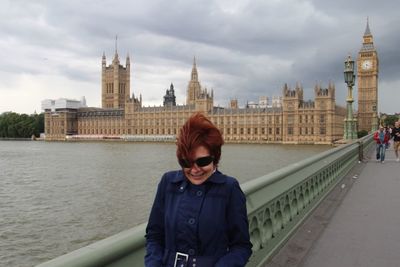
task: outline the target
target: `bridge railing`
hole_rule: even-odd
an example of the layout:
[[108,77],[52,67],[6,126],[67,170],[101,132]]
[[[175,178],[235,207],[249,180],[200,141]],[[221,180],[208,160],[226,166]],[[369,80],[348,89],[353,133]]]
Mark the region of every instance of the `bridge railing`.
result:
[[243,184],[242,188],[246,195],[251,240],[253,244],[253,255],[247,266],[262,266],[284,243],[303,221],[355,164],[363,159],[363,155],[368,151],[373,140],[371,134],[350,144],[344,145],[324,152],[281,169]]
[[[277,251],[304,220],[330,191],[363,156],[373,143],[372,134],[352,143],[340,146],[324,152],[243,184],[241,186],[246,195],[250,234],[253,245],[253,254],[247,266],[263,266],[273,254]],[[142,266],[145,253],[145,241],[144,237],[146,224],[142,224],[133,228],[41,264],[36,267],[97,267],[102,266],[115,267]]]

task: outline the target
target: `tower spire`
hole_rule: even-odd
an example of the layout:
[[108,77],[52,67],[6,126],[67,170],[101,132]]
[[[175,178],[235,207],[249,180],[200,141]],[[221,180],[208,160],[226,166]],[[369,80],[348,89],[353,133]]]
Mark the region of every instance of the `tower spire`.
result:
[[371,34],[369,26],[369,17],[367,17],[367,22],[366,29],[364,35],[364,36],[368,35],[372,35]]
[[192,69],[191,78],[192,81],[198,81],[198,74],[196,64],[196,58],[194,57],[193,61],[193,65]]
[[115,54],[117,54],[117,36],[116,34],[115,41]]
[[116,34],[115,41],[115,53],[113,61],[113,64],[115,61],[115,64],[119,64],[119,58],[117,48],[117,38],[118,38]]

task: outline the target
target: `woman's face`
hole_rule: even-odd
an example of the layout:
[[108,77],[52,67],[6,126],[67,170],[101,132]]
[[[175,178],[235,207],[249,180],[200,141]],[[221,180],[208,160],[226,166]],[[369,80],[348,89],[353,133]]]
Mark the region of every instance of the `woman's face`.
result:
[[187,168],[183,167],[183,171],[186,176],[192,184],[197,185],[199,185],[203,183],[211,176],[214,171],[215,167],[215,166],[212,160],[208,165],[201,167],[200,167],[195,163],[197,159],[202,158],[209,156],[210,156],[210,152],[203,146],[199,146],[193,151],[191,159],[193,163],[191,167]]

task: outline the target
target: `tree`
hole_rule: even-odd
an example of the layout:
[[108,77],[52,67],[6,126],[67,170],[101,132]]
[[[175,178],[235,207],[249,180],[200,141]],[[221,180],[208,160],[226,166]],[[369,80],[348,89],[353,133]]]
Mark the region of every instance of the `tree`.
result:
[[385,119],[384,120],[384,125],[387,126],[394,126],[395,122],[399,120],[399,119],[398,115],[387,115]]
[[44,113],[38,114],[34,114],[30,115],[24,114],[19,114],[12,112],[6,112],[1,114],[0,115],[0,137],[11,138],[29,138],[33,135],[39,137],[40,133],[44,132]]

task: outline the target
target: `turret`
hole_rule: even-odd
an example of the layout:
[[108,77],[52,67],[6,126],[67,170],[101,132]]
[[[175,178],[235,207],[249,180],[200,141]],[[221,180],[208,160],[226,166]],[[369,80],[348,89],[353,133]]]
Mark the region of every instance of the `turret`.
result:
[[176,97],[174,93],[174,87],[172,83],[171,83],[169,91],[167,88],[164,98],[163,106],[176,106]]
[[102,63],[102,69],[104,70],[106,67],[106,58],[105,53],[103,50]]
[[303,100],[303,89],[300,83],[296,83],[296,93],[299,99]]
[[128,52],[126,59],[126,68],[130,68],[130,57]]

